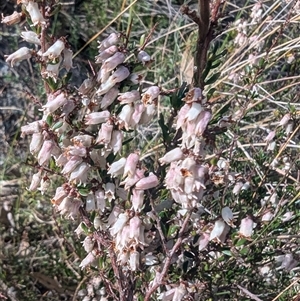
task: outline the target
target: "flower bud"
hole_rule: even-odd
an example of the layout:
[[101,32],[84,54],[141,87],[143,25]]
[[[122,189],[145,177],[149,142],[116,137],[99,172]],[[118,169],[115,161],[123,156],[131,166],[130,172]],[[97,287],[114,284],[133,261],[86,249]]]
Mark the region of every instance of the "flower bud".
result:
[[22,33],[21,31],[21,36],[26,42],[31,43],[38,45],[41,45],[40,38],[39,40],[38,36],[35,32],[31,31],[23,31]]
[[65,49],[65,45],[63,41],[59,39],[46,51],[46,52],[42,54],[42,56],[47,57],[51,60],[52,60],[59,57],[64,49]]
[[87,115],[86,114],[85,120],[85,124],[89,125],[94,124],[99,124],[105,122],[109,119],[110,115],[110,112],[106,110],[107,111],[98,112],[94,112]]
[[157,86],[152,86],[147,89],[147,91],[143,94],[142,99],[143,103],[146,104],[150,104],[155,100],[157,99],[160,93],[160,88]]
[[32,1],[29,1],[27,5],[25,5],[25,7],[29,14],[32,22],[34,26],[43,24],[44,25],[46,24],[45,20],[42,15],[38,7],[38,4]]
[[68,99],[66,97],[64,93],[61,93],[53,99],[49,100],[48,101],[43,107],[42,105],[42,107],[46,114],[47,113],[52,113],[57,110],[57,109],[61,107],[66,103]]
[[15,52],[7,56],[5,56],[6,58],[6,62],[11,63],[11,67],[13,67],[15,63],[19,62],[23,60],[31,58],[32,54],[32,50],[26,47],[22,47]]
[[7,25],[11,25],[19,23],[21,21],[22,13],[19,13],[15,11],[12,13],[14,14],[4,17],[2,13],[2,19],[1,23],[3,23]]
[[127,158],[126,163],[124,168],[124,172],[123,177],[129,176],[133,176],[135,173],[137,165],[139,161],[139,154],[137,153],[131,153]]
[[115,33],[111,33],[107,38],[102,41],[98,47],[99,48],[99,52],[104,50],[108,48],[113,45],[116,45],[118,43],[119,39],[118,35]]
[[137,59],[145,65],[147,63],[151,61],[151,59],[150,55],[146,52],[142,50],[142,51],[139,52],[137,56]]
[[73,68],[73,64],[72,60],[73,52],[71,49],[64,48],[63,53],[63,58],[64,56],[63,62],[63,66],[67,71],[68,72]]
[[248,238],[251,237],[253,230],[254,226],[254,222],[253,221],[250,217],[247,217],[241,220],[241,222],[239,232],[240,236]]
[[101,101],[101,106],[100,104],[101,109],[105,109],[112,104],[118,95],[119,93],[119,89],[115,87],[112,87],[103,97]]
[[101,68],[104,72],[108,72],[114,69],[119,65],[123,63],[125,59],[125,55],[124,54],[120,52],[116,52],[114,55],[104,61]]
[[159,181],[156,175],[151,172],[150,172],[149,176],[144,178],[143,178],[136,183],[135,188],[139,190],[145,190],[156,187],[159,183]]
[[134,91],[130,91],[123,93],[122,92],[118,98],[118,99],[120,102],[120,104],[128,104],[136,101],[140,99],[141,96],[140,95],[139,91],[133,90]]
[[114,45],[113,45],[99,53],[99,55],[95,57],[95,62],[97,63],[101,63],[109,58],[113,55],[118,51],[118,47]]
[[119,175],[123,174],[125,165],[126,163],[126,158],[123,157],[117,161],[113,162],[109,168],[108,174],[109,174],[113,177],[119,176]]

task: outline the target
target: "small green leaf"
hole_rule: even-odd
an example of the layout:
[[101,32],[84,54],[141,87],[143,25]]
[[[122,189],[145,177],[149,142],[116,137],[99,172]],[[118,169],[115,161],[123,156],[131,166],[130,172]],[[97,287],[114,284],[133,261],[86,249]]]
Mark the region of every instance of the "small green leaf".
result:
[[63,121],[59,121],[55,123],[52,127],[52,129],[53,131],[59,128],[63,125]]
[[48,115],[46,119],[46,123],[47,123],[49,127],[51,127],[53,123],[53,116],[52,115]]
[[221,252],[225,255],[232,257],[232,254],[230,250],[224,250]]
[[209,85],[215,82],[219,77],[221,73],[222,72],[218,72],[214,74],[205,82],[205,85]]
[[90,191],[90,187],[86,186],[87,187],[82,186],[78,186],[80,187],[77,187],[77,189],[80,195],[82,196],[86,196],[88,195]]

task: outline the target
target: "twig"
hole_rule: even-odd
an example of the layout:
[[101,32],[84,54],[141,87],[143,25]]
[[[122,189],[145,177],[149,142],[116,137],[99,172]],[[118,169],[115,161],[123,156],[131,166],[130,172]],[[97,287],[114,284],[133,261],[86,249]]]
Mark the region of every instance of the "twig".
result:
[[255,295],[249,291],[245,288],[241,287],[240,285],[236,285],[240,290],[252,299],[258,301],[263,301],[263,300],[259,298]]
[[183,235],[186,230],[186,228],[188,225],[192,212],[189,212],[186,216],[181,229],[179,232],[177,241],[169,253],[169,254],[170,255],[166,254],[168,256],[165,261],[165,263],[156,283],[147,291],[144,301],[150,301],[151,296],[157,289],[157,288],[161,286],[165,277],[166,276],[168,271],[171,264],[172,259],[174,255],[181,245],[183,240]]

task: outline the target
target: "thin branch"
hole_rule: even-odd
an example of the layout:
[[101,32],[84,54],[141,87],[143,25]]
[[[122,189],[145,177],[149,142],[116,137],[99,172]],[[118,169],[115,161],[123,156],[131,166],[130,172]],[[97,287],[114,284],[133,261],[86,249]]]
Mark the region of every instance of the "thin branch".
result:
[[146,294],[144,301],[150,301],[151,296],[157,289],[159,287],[163,284],[164,279],[168,272],[173,257],[181,245],[183,240],[183,235],[185,232],[191,217],[192,212],[189,212],[186,216],[181,229],[179,232],[177,241],[176,242],[171,250],[167,256],[165,263],[156,283],[150,288]]

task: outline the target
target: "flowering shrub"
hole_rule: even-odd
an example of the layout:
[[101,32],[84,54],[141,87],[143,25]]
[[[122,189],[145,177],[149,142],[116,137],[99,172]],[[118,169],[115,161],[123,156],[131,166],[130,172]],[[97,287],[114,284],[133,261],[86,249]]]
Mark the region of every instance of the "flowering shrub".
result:
[[[224,33],[234,49],[231,62],[222,61],[222,56],[231,51],[214,45],[218,25],[222,3],[199,0],[199,14],[184,5],[181,11],[197,25],[198,40],[196,44],[194,79],[192,84],[183,83],[170,90],[146,82],[143,72],[153,61],[147,51],[151,38],[151,34],[137,45],[130,42],[130,35],[113,32],[99,42],[95,64],[97,68],[91,77],[86,79],[77,89],[69,84],[68,79],[73,67],[73,53],[66,37],[52,37],[48,31],[49,19],[57,4],[25,0],[20,0],[23,11],[3,18],[2,22],[9,25],[17,23],[25,16],[31,29],[21,33],[22,38],[32,44],[32,48],[23,47],[6,57],[6,62],[13,67],[24,60],[34,59],[39,65],[47,97],[46,103],[36,103],[42,113],[41,118],[21,127],[22,137],[31,136],[30,151],[37,161],[36,170],[28,189],[45,193],[51,186],[52,176],[60,176],[61,182],[50,201],[56,212],[78,224],[75,232],[82,243],[85,254],[78,266],[82,269],[97,271],[85,289],[77,292],[81,300],[209,300],[225,294],[228,301],[233,290],[260,301],[261,287],[251,292],[251,276],[256,270],[248,271],[249,261],[258,252],[265,253],[278,251],[259,244],[269,237],[259,238],[279,218],[284,223],[295,218],[295,209],[289,209],[300,196],[295,191],[289,192],[290,180],[300,183],[291,173],[294,165],[300,164],[287,150],[289,143],[295,145],[299,127],[295,106],[281,116],[276,124],[253,125],[265,132],[264,146],[271,159],[254,151],[250,154],[245,143],[238,140],[242,130],[234,127],[247,125],[246,117],[256,103],[272,97],[260,84],[265,61],[278,51],[274,41],[265,46],[266,41],[255,32],[256,25],[266,18],[261,2],[254,5],[248,18],[237,20],[231,32]],[[261,259],[257,268],[259,281],[267,276],[271,289],[277,282],[275,271],[291,272],[299,264],[295,244],[287,247],[284,253],[274,257],[278,267]],[[137,132],[150,125],[157,124],[161,132],[161,138],[152,149],[147,149],[147,141],[139,141],[137,148],[133,142]],[[159,102],[168,97],[170,103],[169,113],[157,115]],[[249,161],[242,169],[237,163],[241,149]],[[272,170],[283,176],[280,186],[272,180]],[[294,233],[298,229],[291,226],[288,238],[300,238]],[[225,274],[222,270],[227,261],[226,269],[235,271],[238,276]],[[226,275],[229,289],[218,287]],[[297,14],[293,5],[289,13]],[[269,32],[268,24],[262,29]],[[221,98],[229,95],[225,103]],[[248,276],[243,278],[243,269]]]

